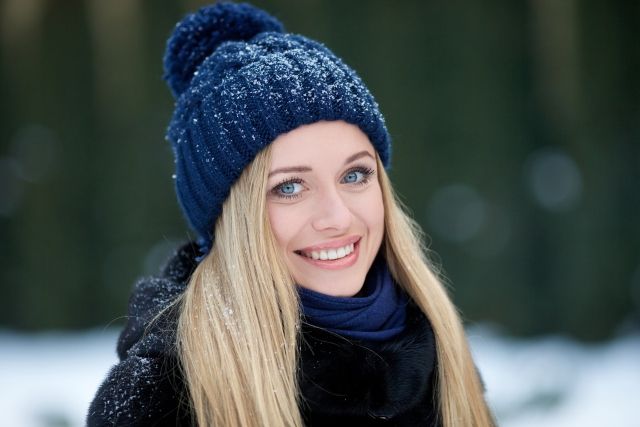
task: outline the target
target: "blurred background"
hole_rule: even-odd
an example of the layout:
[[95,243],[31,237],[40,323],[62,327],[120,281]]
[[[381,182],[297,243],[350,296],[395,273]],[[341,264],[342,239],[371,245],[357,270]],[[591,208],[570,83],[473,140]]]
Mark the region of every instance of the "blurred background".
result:
[[[640,377],[640,301],[640,2],[633,0],[570,0],[502,1],[267,0],[252,2],[277,16],[288,29],[322,41],[358,71],[378,100],[394,141],[391,175],[400,195],[429,237],[429,245],[451,284],[451,294],[466,320],[491,402],[502,425],[602,425],[598,418],[580,421],[570,405],[583,409],[605,394],[628,407],[634,393],[622,392]],[[191,0],[0,0],[0,373],[2,413],[15,425],[79,425],[94,391],[115,359],[115,336],[123,323],[129,293],[137,277],[155,273],[174,247],[192,236],[180,213],[173,190],[171,146],[163,138],[174,103],[161,75],[164,43],[180,17],[207,2]],[[60,394],[41,387],[46,378],[75,392],[63,402]],[[49,361],[49,370],[36,375],[32,365]],[[575,391],[594,390],[580,402]],[[33,400],[16,400],[22,389]],[[612,425],[634,425],[623,417]],[[605,365],[623,370],[605,371]]]

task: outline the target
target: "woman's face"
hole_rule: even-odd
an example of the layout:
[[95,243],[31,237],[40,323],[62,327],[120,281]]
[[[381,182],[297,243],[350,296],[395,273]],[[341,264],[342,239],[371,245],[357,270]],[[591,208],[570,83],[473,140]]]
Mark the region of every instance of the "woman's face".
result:
[[323,121],[299,127],[277,138],[272,144],[272,157],[268,181],[267,204],[270,223],[287,265],[296,283],[311,290],[334,296],[352,296],[359,291],[380,247],[384,229],[384,210],[381,191],[378,181],[374,149],[367,137],[357,126],[341,121]]

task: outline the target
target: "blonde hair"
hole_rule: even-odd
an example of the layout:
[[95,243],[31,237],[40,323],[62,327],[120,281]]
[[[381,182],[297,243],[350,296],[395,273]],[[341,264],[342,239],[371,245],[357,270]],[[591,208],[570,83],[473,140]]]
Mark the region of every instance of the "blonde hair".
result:
[[[300,394],[297,382],[300,325],[299,302],[294,283],[279,253],[269,224],[266,205],[266,186],[271,150],[267,148],[258,154],[233,187],[215,227],[215,242],[210,252],[195,269],[185,292],[178,301],[180,308],[177,336],[177,347],[197,424],[203,426],[302,426],[303,422],[299,407]],[[482,388],[470,354],[461,321],[445,290],[426,259],[420,229],[404,212],[394,194],[388,178],[378,158],[378,175],[385,207],[385,229],[384,248],[391,274],[430,319],[436,339],[438,399],[439,411],[443,426],[492,426],[493,422],[484,400]]]
[[491,426],[495,424],[484,399],[483,388],[476,370],[460,318],[444,287],[428,259],[422,231],[418,224],[405,213],[401,204],[394,192],[389,180],[378,159],[379,180],[385,205],[385,256],[392,276],[396,281],[411,297],[430,321],[436,338],[437,364],[437,379],[439,410],[443,426]]

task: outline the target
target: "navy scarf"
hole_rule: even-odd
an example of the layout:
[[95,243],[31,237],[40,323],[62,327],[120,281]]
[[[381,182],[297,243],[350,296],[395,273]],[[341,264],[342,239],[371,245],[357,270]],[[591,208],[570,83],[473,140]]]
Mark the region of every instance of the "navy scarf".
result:
[[299,286],[298,287],[304,319],[311,324],[349,338],[373,341],[384,341],[404,331],[406,316],[407,295],[394,283],[384,259],[380,257],[373,264],[367,276],[360,292],[353,297],[337,297],[324,294]]

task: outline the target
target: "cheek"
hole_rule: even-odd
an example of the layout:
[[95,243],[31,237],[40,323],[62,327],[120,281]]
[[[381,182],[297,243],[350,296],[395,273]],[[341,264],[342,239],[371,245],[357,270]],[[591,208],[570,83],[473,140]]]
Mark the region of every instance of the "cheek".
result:
[[299,215],[295,215],[292,211],[291,206],[281,205],[269,205],[268,210],[269,220],[273,234],[279,247],[285,252],[290,243],[294,238],[297,232],[298,226],[295,219],[299,219]]
[[378,185],[376,188],[366,194],[366,197],[360,198],[353,207],[357,214],[357,215],[368,229],[371,236],[376,241],[381,241],[384,231],[384,206],[380,189]]

